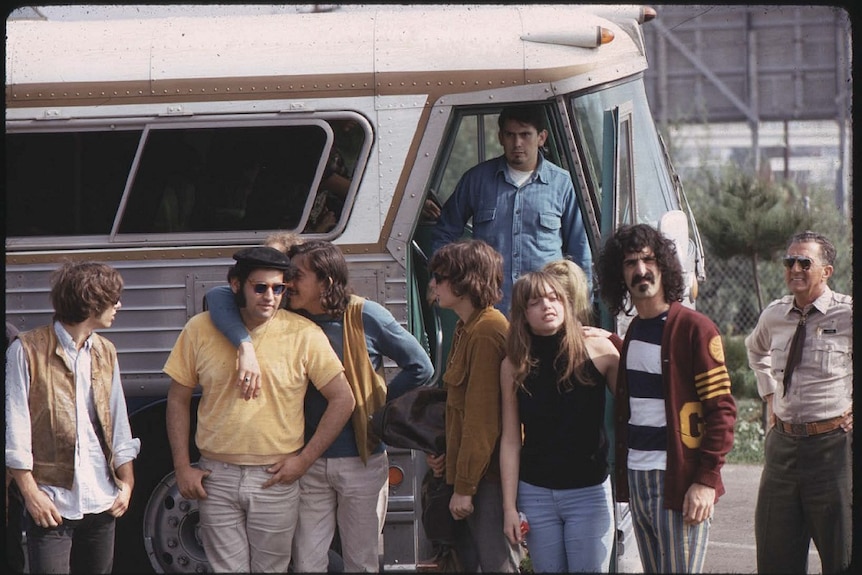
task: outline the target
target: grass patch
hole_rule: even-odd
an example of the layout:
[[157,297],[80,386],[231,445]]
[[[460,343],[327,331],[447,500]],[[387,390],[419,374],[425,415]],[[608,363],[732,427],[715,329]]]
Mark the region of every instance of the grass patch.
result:
[[738,464],[764,464],[764,440],[765,436],[762,425],[762,403],[761,399],[743,398],[736,398],[737,410],[737,417],[735,425],[734,444],[727,457],[727,463]]

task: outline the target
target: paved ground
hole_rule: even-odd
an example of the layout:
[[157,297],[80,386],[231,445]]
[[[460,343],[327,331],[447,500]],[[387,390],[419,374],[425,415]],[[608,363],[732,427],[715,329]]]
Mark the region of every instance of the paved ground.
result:
[[[762,466],[753,465],[725,465],[722,470],[722,476],[727,492],[718,502],[710,532],[710,538],[704,571],[708,573],[756,573],[756,560],[754,538],[754,512]],[[820,559],[813,544],[810,549],[808,574],[822,573]]]
[[[762,467],[758,465],[725,465],[721,471],[727,492],[719,500],[711,527],[709,545],[704,569],[704,573],[743,574],[756,573],[756,551],[754,539],[754,513]],[[626,553],[618,568],[620,573],[643,573],[638,557]],[[808,574],[818,574],[822,572],[820,559],[812,544],[809,554]]]

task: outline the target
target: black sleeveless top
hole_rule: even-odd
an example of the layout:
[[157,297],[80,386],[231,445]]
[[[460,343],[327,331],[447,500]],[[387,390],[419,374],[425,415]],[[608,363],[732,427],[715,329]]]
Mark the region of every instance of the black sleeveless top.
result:
[[608,444],[604,423],[605,413],[606,381],[590,359],[585,364],[585,374],[594,385],[589,385],[573,380],[571,390],[558,391],[555,363],[562,332],[551,336],[532,336],[531,356],[539,362],[528,374],[524,382],[529,394],[519,388],[517,394],[520,419],[524,426],[524,444],[521,451],[519,479],[536,486],[554,489],[580,488],[601,484],[608,476]]

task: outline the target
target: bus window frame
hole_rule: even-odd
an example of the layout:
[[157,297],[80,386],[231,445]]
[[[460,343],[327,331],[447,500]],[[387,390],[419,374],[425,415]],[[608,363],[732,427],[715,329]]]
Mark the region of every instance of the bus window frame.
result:
[[[287,117],[283,114],[273,113],[258,114],[253,117],[238,114],[224,115],[206,115],[178,118],[146,116],[131,118],[78,119],[21,124],[7,121],[7,134],[100,132],[139,131],[139,140],[111,226],[109,234],[73,235],[52,234],[6,237],[6,251],[24,252],[35,250],[55,251],[68,249],[131,248],[146,246],[215,246],[233,243],[259,242],[261,236],[276,229],[247,229],[223,231],[141,232],[119,232],[139,168],[140,162],[150,133],[163,130],[253,128],[267,128],[289,126],[316,126],[324,130],[325,140],[311,186],[312,191],[307,195],[300,219],[292,231],[298,234],[331,239],[341,234],[347,225],[363,176],[367,170],[374,139],[374,131],[365,116],[353,110],[317,112],[299,117]],[[324,233],[304,232],[330,153],[335,144],[335,136],[330,121],[355,121],[363,132],[364,138],[356,159],[354,169],[342,212],[334,228]]]

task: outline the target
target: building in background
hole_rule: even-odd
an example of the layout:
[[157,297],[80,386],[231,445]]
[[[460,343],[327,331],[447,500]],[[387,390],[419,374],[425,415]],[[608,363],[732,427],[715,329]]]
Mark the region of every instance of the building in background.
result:
[[653,113],[673,139],[674,160],[684,181],[687,171],[706,164],[724,165],[730,161],[762,173],[767,170],[775,177],[788,179],[803,187],[810,185],[834,187],[836,207],[848,216],[851,161],[851,115],[852,94],[850,17],[845,9],[834,6],[768,5],[655,5],[658,16],[644,31],[650,65],[644,76]]

